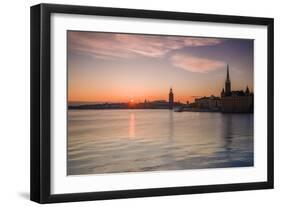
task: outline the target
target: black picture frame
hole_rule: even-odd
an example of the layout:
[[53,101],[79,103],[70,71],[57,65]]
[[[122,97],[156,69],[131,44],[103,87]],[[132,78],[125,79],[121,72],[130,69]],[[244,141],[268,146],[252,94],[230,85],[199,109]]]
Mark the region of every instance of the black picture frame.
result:
[[[31,45],[31,144],[30,160],[31,162],[30,187],[30,200],[40,203],[47,203],[94,200],[113,199],[153,196],[159,196],[187,194],[249,190],[262,189],[271,189],[274,185],[274,164],[273,127],[274,117],[273,98],[274,74],[273,70],[274,34],[274,20],[269,18],[221,15],[188,13],[161,11],[128,9],[81,6],[46,4],[40,4],[31,7],[31,35],[30,39]],[[50,141],[51,119],[50,109],[51,105],[51,98],[50,81],[51,83],[50,61],[51,55],[50,36],[51,28],[50,17],[52,13],[60,13],[122,17],[126,17],[188,21],[214,23],[231,23],[236,24],[259,25],[267,26],[267,41],[268,45],[267,52],[267,70],[268,78],[267,91],[268,95],[267,100],[267,125],[268,129],[267,140],[267,181],[263,182],[255,182],[232,184],[207,185],[199,186],[173,187],[147,189],[95,192],[76,193],[70,194],[51,194],[50,190],[51,188],[51,162],[50,155],[51,145]]]

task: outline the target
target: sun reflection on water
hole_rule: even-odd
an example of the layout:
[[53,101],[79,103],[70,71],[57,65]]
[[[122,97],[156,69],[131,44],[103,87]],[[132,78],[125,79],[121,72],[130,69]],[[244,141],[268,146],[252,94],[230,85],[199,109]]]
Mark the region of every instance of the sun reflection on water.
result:
[[135,114],[134,113],[130,113],[129,128],[129,137],[131,138],[135,138]]

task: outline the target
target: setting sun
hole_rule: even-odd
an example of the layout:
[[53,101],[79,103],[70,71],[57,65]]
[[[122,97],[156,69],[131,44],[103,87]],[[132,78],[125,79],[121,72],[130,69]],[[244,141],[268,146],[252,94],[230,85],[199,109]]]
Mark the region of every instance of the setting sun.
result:
[[131,106],[131,107],[135,105],[134,100],[135,99],[130,99],[129,102],[129,106]]

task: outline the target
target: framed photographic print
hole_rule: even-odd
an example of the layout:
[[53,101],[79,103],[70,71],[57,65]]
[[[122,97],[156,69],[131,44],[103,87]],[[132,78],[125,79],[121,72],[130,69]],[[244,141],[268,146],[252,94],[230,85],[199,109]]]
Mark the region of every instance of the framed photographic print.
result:
[[201,14],[160,11],[45,4],[41,4],[31,7],[31,200],[44,203],[125,198],[262,189],[273,189],[273,19],[269,18]]

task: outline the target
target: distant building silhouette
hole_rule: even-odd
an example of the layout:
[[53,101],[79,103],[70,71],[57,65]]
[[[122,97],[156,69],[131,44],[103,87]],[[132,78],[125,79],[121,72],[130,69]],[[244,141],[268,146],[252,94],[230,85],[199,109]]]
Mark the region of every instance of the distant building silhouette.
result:
[[218,111],[220,109],[221,105],[221,99],[218,97],[211,95],[210,97],[206,97],[196,98],[195,101],[196,107],[200,109],[207,109],[214,110]]
[[247,86],[245,91],[246,95],[250,95],[250,92],[248,86]]
[[174,95],[172,89],[173,88],[170,88],[169,97],[169,108],[171,111],[174,107]]
[[227,96],[231,95],[231,83],[229,73],[229,66],[227,63],[227,74],[225,84],[225,95]]
[[221,111],[224,112],[233,112],[242,113],[253,112],[253,93],[251,93],[248,87],[249,86],[247,86],[245,91],[241,90],[237,91],[231,91],[231,84],[229,72],[229,67],[227,63],[227,71],[225,84],[225,88],[222,89],[221,94]]
[[213,112],[234,113],[252,113],[254,106],[254,94],[250,90],[247,85],[245,91],[241,90],[233,91],[231,89],[231,83],[229,67],[227,63],[226,70],[226,79],[223,86],[221,93],[221,97],[217,97],[213,95],[206,97],[195,98],[194,103],[189,103],[188,101],[185,103],[174,101],[173,89],[171,87],[168,96],[168,100],[150,100],[152,101],[146,99],[142,102],[132,103],[133,102],[125,103],[100,103],[92,104],[72,105],[68,105],[68,109],[101,109],[99,110],[108,109],[166,109],[173,110],[178,112],[185,111]]

